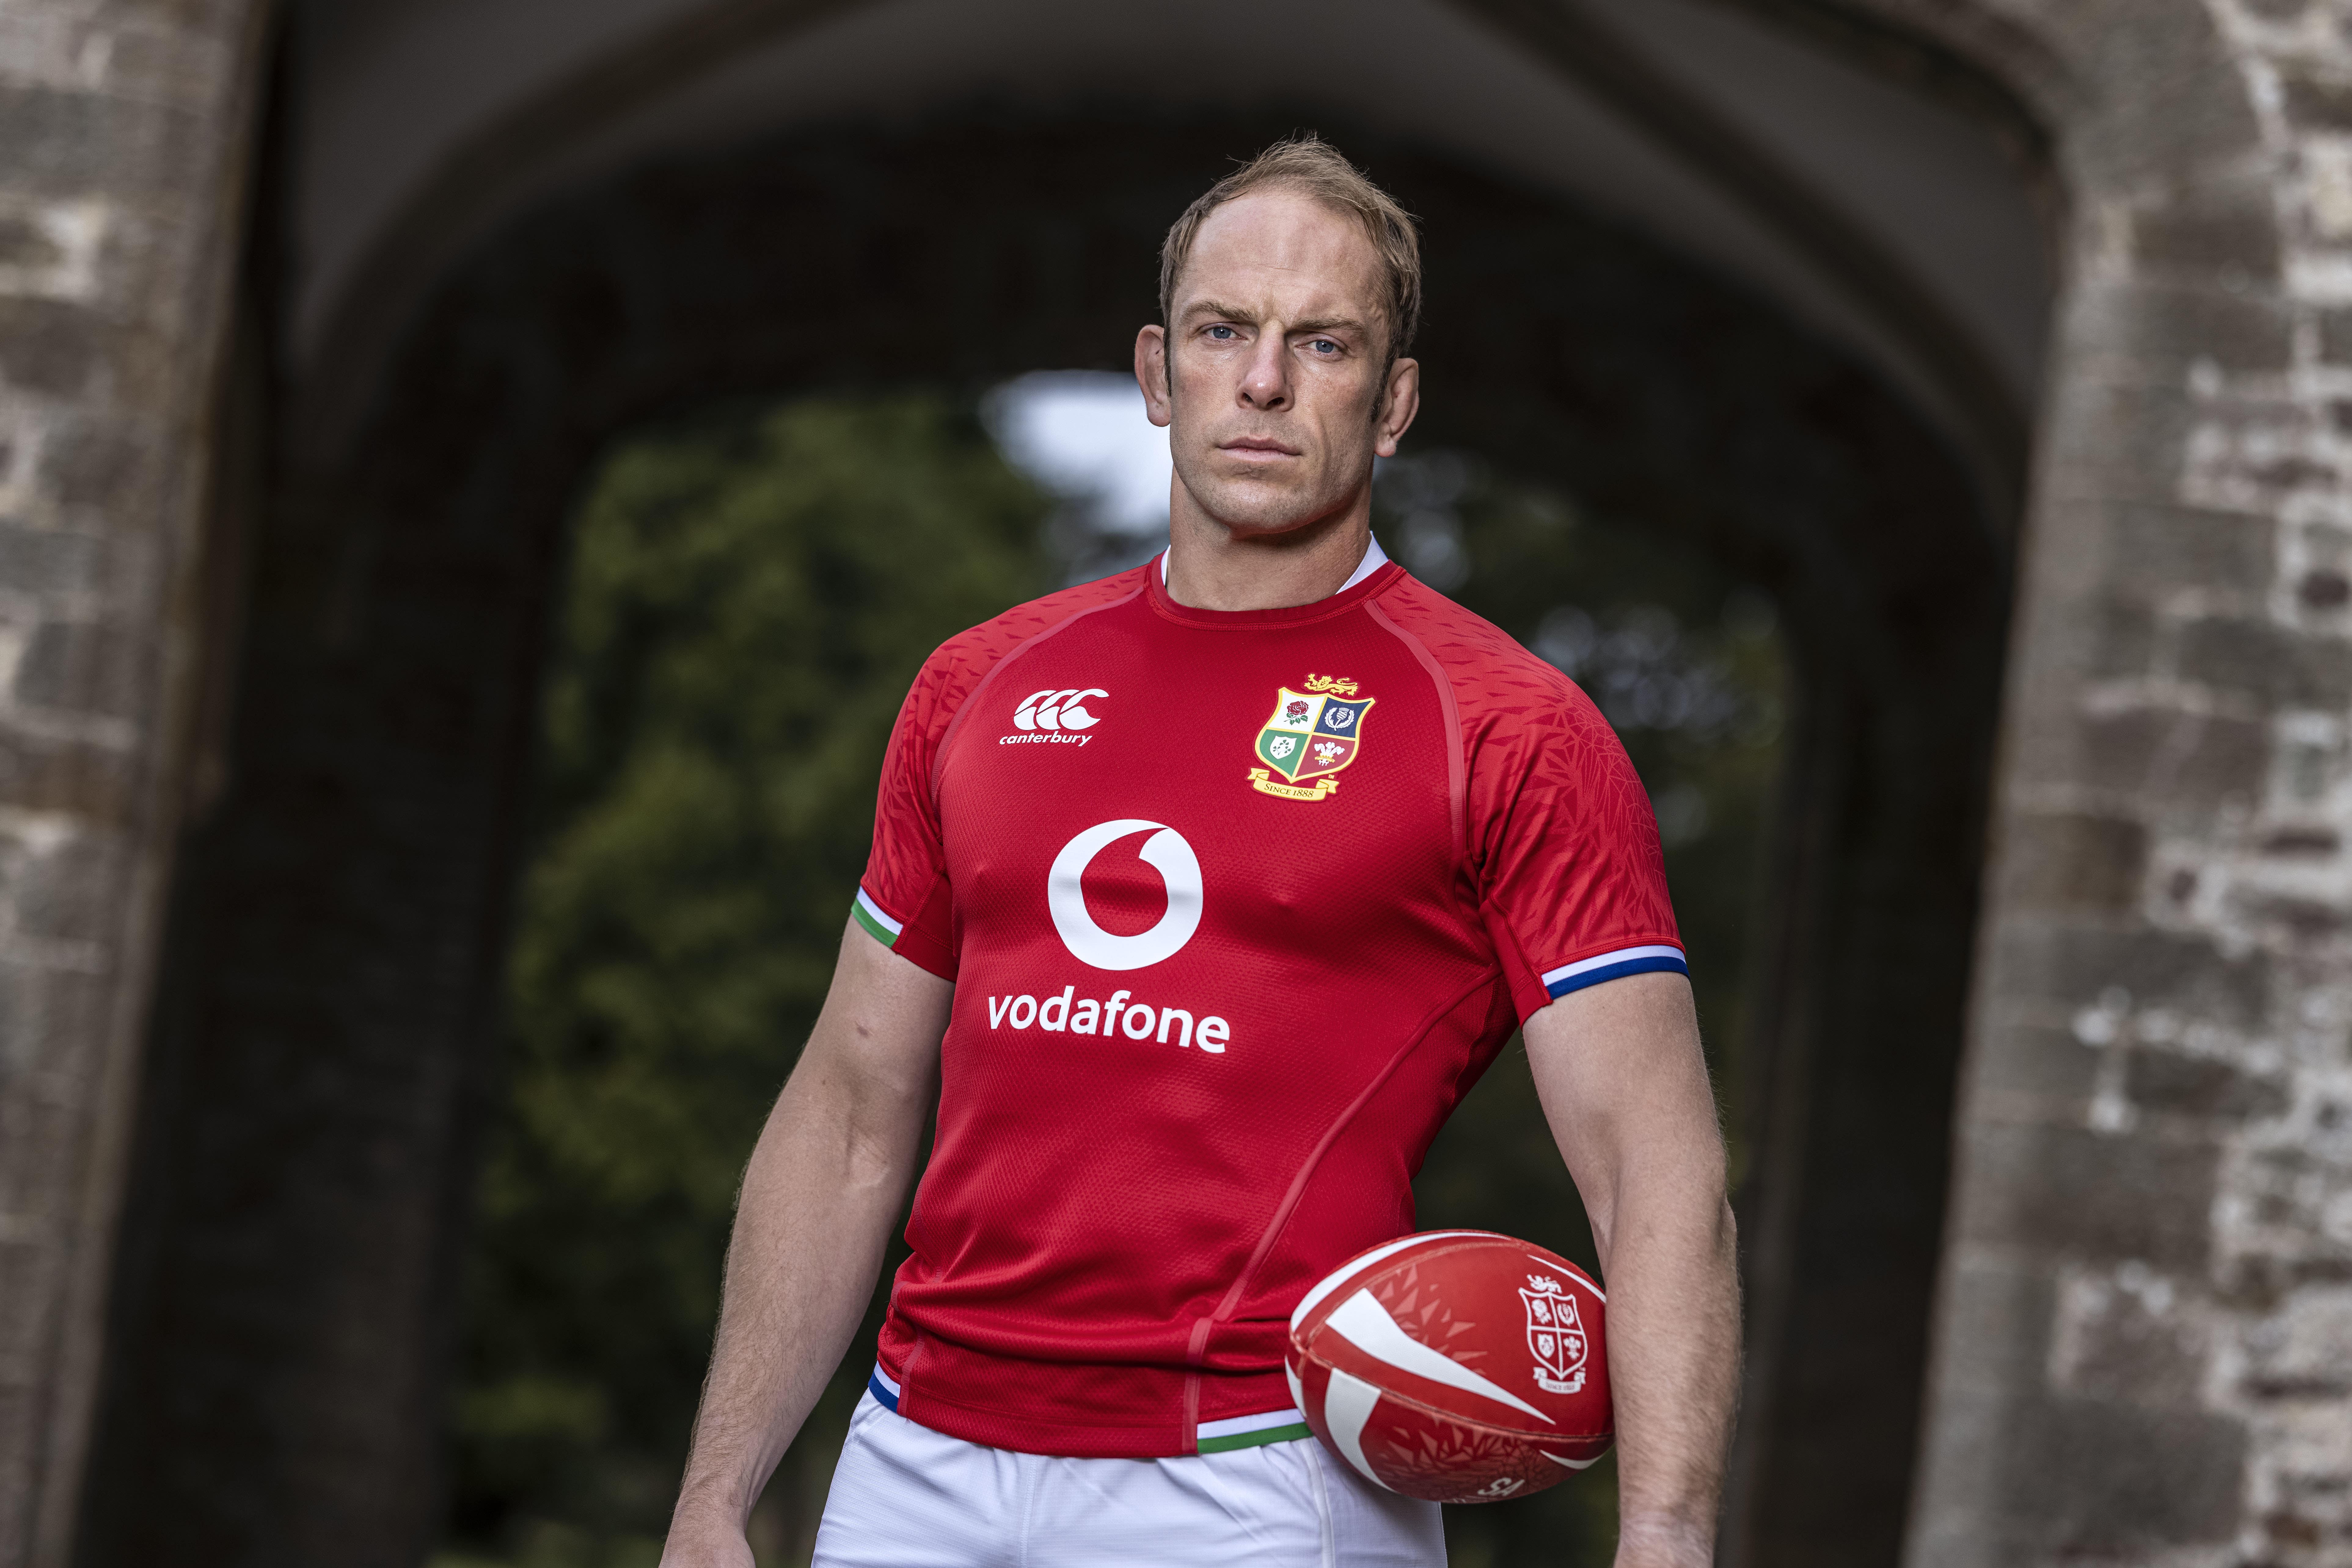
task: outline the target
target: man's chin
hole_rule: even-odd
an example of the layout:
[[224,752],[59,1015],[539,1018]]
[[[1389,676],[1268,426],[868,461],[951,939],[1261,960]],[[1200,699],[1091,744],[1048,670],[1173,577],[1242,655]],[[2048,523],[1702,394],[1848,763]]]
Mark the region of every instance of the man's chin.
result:
[[1319,498],[1306,498],[1286,489],[1244,484],[1219,487],[1212,496],[1196,497],[1208,515],[1239,538],[1258,538],[1276,536],[1304,529],[1329,515],[1333,508]]

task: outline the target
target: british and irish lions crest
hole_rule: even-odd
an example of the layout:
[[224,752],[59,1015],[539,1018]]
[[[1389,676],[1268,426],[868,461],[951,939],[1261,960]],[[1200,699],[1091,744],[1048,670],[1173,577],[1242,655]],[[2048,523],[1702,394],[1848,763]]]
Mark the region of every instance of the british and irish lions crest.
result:
[[1584,1386],[1588,1343],[1574,1297],[1565,1291],[1562,1282],[1549,1276],[1528,1275],[1528,1285],[1518,1291],[1527,1310],[1527,1341],[1537,1360],[1535,1378],[1540,1387],[1554,1394],[1579,1393]]
[[1263,724],[1255,749],[1258,759],[1268,765],[1248,770],[1252,788],[1282,798],[1310,801],[1327,798],[1338,786],[1337,773],[1355,761],[1360,751],[1362,728],[1374,699],[1353,700],[1359,688],[1355,680],[1309,674],[1304,692],[1280,688],[1274,711]]

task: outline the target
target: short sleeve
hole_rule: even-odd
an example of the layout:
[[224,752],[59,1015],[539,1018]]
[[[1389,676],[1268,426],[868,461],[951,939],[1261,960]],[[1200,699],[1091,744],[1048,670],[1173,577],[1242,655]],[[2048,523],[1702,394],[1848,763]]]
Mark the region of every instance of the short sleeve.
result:
[[1668,893],[1657,827],[1646,791],[1615,733],[1584,694],[1562,679],[1547,700],[1480,721],[1470,740],[1465,828],[1486,925],[1501,958],[1521,1021],[1550,1002],[1578,989],[1642,972],[1688,973]]
[[957,968],[952,939],[952,910],[938,806],[932,785],[933,760],[948,725],[940,658],[935,655],[919,676],[901,708],[885,757],[869,858],[856,896],[853,916],[868,934],[922,968],[952,981]]

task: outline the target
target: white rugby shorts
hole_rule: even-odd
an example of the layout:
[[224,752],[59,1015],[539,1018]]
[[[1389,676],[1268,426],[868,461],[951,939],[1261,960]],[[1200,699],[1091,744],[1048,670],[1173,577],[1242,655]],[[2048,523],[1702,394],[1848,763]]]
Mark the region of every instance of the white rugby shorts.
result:
[[870,1392],[859,1402],[830,1489],[814,1547],[812,1568],[1429,1568],[1446,1563],[1440,1506],[1388,1493],[1337,1464],[1312,1437],[1209,1454],[1155,1459],[1055,1458],[987,1447],[937,1432],[887,1409]]

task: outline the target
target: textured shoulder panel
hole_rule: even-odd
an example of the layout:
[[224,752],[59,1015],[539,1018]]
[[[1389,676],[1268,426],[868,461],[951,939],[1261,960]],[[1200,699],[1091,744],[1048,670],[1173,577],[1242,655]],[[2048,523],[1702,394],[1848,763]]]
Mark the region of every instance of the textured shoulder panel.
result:
[[1465,851],[1474,872],[1487,881],[1507,872],[1517,837],[1538,821],[1556,838],[1565,817],[1583,832],[1599,832],[1646,862],[1658,859],[1656,830],[1647,795],[1616,733],[1591,699],[1570,679],[1487,621],[1409,578],[1381,598],[1381,608],[1401,629],[1420,641],[1450,679],[1460,721],[1467,785]]
[[1578,751],[1601,741],[1604,752],[1622,756],[1622,747],[1598,709],[1572,680],[1490,622],[1408,576],[1381,597],[1381,607],[1399,626],[1417,638],[1450,677],[1466,742],[1475,760],[1480,733],[1531,725],[1550,739]]

